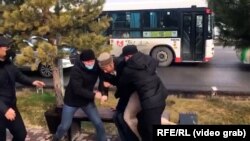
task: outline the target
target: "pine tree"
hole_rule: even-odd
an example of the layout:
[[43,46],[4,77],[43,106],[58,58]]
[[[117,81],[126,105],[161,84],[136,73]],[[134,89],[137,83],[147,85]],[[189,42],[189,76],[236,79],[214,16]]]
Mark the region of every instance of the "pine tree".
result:
[[[61,49],[61,45],[66,43],[75,47],[80,51],[83,49],[90,48],[94,50],[97,54],[110,48],[106,44],[107,38],[102,35],[102,34],[109,25],[109,18],[106,16],[100,16],[105,0],[34,0],[25,0],[22,4],[9,8],[5,8],[4,12],[1,15],[3,19],[0,23],[0,33],[4,34],[7,33],[11,34],[21,48],[22,54],[16,58],[18,64],[23,64],[27,63],[32,64],[34,70],[37,65],[35,60],[39,59],[43,64],[47,64],[53,66],[53,78],[54,86],[57,102],[57,106],[61,106],[63,103],[63,95],[64,91],[60,79],[62,76],[59,65],[60,65],[59,60],[66,55]],[[23,39],[27,39],[32,35],[44,37],[50,40],[47,42],[39,42],[36,48],[27,47],[23,47],[21,43]]]
[[246,47],[250,47],[250,18],[250,0],[208,0],[209,3],[215,14],[215,23],[218,28],[219,28],[220,32],[220,38],[223,42],[224,40],[225,45],[234,45],[238,48]]

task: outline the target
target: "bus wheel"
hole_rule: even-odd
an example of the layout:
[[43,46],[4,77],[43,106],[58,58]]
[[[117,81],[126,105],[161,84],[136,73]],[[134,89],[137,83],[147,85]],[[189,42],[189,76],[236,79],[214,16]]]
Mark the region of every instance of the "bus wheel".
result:
[[151,56],[159,61],[159,65],[160,67],[164,67],[168,66],[172,63],[173,59],[173,54],[171,50],[169,48],[165,47],[158,47],[156,48],[152,51]]

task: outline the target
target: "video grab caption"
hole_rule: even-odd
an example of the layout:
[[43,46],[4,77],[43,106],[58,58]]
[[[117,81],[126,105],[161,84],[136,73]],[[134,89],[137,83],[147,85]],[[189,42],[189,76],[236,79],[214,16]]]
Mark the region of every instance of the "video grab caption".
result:
[[176,139],[180,138],[182,139],[199,140],[210,139],[214,139],[217,141],[223,140],[238,141],[249,141],[250,139],[250,125],[155,125],[153,129],[154,137],[153,135],[153,140],[156,141],[162,141],[168,139]]

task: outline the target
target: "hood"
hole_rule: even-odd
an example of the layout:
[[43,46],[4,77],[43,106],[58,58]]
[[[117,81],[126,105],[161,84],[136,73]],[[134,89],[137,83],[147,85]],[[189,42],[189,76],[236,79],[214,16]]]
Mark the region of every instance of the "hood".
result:
[[158,61],[150,56],[144,54],[140,52],[139,52],[135,54],[127,61],[127,67],[134,69],[140,70],[144,70],[144,69],[151,73],[151,74],[155,73],[156,69],[158,65]]

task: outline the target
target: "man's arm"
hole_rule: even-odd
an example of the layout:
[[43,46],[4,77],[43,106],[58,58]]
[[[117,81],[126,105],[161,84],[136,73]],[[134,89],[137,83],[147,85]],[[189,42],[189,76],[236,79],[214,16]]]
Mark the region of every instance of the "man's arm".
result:
[[45,83],[41,81],[36,80],[34,81],[28,77],[23,74],[16,66],[14,66],[15,68],[15,80],[20,83],[26,85],[40,87],[44,87],[45,85]]
[[15,80],[20,83],[25,85],[32,86],[33,84],[32,85],[33,81],[34,80],[32,80],[26,76],[15,66],[13,66],[15,71]]
[[3,101],[2,102],[0,98],[0,111],[4,116],[5,114],[9,108]]
[[104,84],[104,76],[105,74],[104,73],[100,71],[99,76],[99,80],[98,89],[102,94],[103,95],[108,96],[108,94],[109,88],[105,87]]
[[109,82],[111,84],[115,86],[116,86],[118,82],[117,81],[117,76],[111,74],[105,73],[101,74],[103,75],[103,81]]

